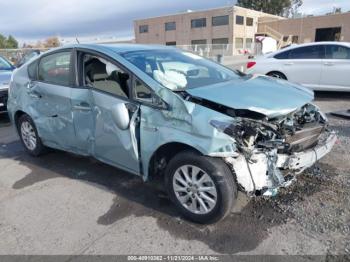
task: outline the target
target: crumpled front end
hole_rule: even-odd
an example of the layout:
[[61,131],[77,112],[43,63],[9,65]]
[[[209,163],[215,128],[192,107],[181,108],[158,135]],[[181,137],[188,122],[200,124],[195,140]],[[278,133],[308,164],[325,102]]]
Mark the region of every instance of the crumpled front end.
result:
[[237,181],[240,187],[250,195],[262,195],[269,196],[277,194],[279,188],[289,186],[295,179],[296,175],[300,173],[331,151],[337,139],[336,134],[328,129],[327,118],[315,105],[307,104],[305,106],[285,116],[273,119],[266,119],[256,120],[244,118],[236,118],[233,123],[225,123],[217,121],[211,121],[211,124],[219,130],[235,139],[238,151],[236,155],[224,158],[226,162],[230,165],[236,176]]

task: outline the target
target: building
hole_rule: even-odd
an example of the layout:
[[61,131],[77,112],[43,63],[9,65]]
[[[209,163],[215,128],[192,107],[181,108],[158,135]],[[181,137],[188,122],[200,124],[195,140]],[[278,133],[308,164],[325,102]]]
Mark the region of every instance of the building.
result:
[[258,23],[260,18],[265,18],[265,21],[274,21],[284,18],[236,6],[226,7],[208,10],[198,11],[190,11],[183,13],[139,20],[134,21],[134,26],[136,43],[174,45],[191,48],[204,53],[209,52],[212,56],[216,53],[227,55],[237,54],[243,51],[252,49],[255,36],[258,30]]
[[301,18],[270,21],[264,21],[264,19],[260,19],[258,23],[258,34],[274,35],[275,38],[284,38],[284,41],[288,41],[288,37],[293,43],[305,43],[317,41],[343,41],[350,42],[350,12],[346,13],[331,14],[320,16],[310,16]]
[[212,56],[217,54],[228,55],[232,55],[256,51],[254,45],[256,36],[268,36],[274,38],[278,43],[278,48],[294,43],[304,43],[316,41],[350,41],[350,13],[332,14],[321,16],[311,16],[294,19],[287,19],[269,14],[235,6],[207,10],[195,11],[144,19],[134,21],[135,43],[152,44],[177,45],[185,49],[190,49],[207,56]]

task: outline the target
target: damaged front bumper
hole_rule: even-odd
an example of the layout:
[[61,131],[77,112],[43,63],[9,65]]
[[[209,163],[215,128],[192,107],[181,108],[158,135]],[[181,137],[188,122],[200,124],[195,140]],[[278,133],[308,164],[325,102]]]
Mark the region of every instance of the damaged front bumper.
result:
[[277,153],[277,149],[263,152],[259,151],[254,152],[249,158],[240,153],[237,157],[226,157],[225,161],[231,166],[235,173],[239,185],[250,195],[257,195],[272,196],[277,194],[279,188],[289,186],[295,179],[295,175],[300,173],[330,152],[337,139],[335,132],[330,132],[326,138],[322,140],[314,147],[305,151],[291,154],[281,154]]

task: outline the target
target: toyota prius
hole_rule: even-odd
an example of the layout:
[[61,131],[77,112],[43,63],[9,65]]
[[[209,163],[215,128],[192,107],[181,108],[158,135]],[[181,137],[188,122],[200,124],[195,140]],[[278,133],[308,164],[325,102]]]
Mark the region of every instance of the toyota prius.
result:
[[49,147],[91,157],[140,177],[147,181],[161,178],[174,205],[186,218],[199,223],[213,223],[225,217],[236,203],[238,189],[250,195],[274,196],[280,188],[289,186],[301,172],[312,165],[330,151],[337,139],[335,133],[329,130],[326,116],[312,103],[314,96],[313,92],[299,85],[264,76],[244,75],[189,52],[170,47],[146,45],[87,45],[79,44],[55,49],[40,55],[15,71],[10,82],[8,105],[9,114],[26,151],[33,156],[41,156]]

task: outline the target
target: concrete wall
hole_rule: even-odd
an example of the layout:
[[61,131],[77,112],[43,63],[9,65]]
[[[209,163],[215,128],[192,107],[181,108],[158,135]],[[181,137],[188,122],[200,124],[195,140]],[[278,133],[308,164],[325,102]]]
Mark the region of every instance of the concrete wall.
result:
[[294,35],[299,37],[299,43],[315,42],[316,28],[342,27],[340,40],[350,42],[350,13],[344,13],[342,14],[335,14],[322,16],[312,17],[308,17],[295,19],[291,19],[275,21],[270,21],[270,22],[260,19],[258,29],[258,33],[264,33],[264,26],[266,25],[279,32],[284,35]]

